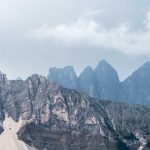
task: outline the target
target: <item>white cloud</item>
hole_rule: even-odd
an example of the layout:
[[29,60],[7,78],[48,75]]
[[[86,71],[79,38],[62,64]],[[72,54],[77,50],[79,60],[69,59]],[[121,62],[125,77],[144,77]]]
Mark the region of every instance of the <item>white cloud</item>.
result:
[[93,13],[88,13],[91,15],[84,17],[80,17],[77,21],[69,23],[70,24],[60,24],[56,26],[49,26],[45,24],[41,27],[31,32],[30,35],[35,38],[45,40],[49,39],[59,44],[64,44],[68,46],[77,45],[81,44],[82,45],[87,45],[95,47],[104,47],[109,49],[113,49],[124,53],[127,54],[133,54],[137,55],[146,54],[150,55],[150,12],[147,13],[147,17],[145,20],[145,24],[146,30],[131,30],[130,25],[131,24],[125,23],[117,27],[108,28],[104,27],[102,23],[97,21],[94,19],[92,19],[92,16],[96,14],[102,12],[100,11],[96,11]]

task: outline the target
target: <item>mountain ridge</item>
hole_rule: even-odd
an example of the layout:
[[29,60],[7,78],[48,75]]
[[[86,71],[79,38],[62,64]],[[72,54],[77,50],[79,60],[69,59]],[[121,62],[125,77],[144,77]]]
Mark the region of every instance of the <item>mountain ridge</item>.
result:
[[[149,145],[150,139],[150,127],[149,123],[150,119],[150,106],[131,105],[121,102],[116,102],[100,100],[93,98],[86,94],[72,89],[68,89],[54,82],[51,82],[42,76],[36,74],[29,77],[24,81],[11,81],[6,78],[0,78],[0,83],[2,90],[1,96],[2,106],[0,121],[0,127],[3,131],[0,135],[6,131],[3,125],[7,119],[5,113],[16,122],[22,119],[23,123],[17,134],[18,139],[31,147],[41,150],[68,150],[72,149],[81,150],[121,150],[136,150],[142,146],[146,149],[150,149]],[[11,130],[11,124],[7,129]]]
[[[109,100],[107,99],[113,100],[124,101],[129,103],[138,104],[150,104],[150,95],[147,94],[150,87],[149,77],[150,75],[150,62],[147,62],[135,71],[128,77],[123,81],[120,81],[117,72],[107,61],[103,60],[98,63],[98,64],[94,69],[90,67],[89,66],[84,69],[79,76],[77,76],[72,66],[72,69],[74,73],[74,78],[72,81],[76,87],[71,86],[71,84],[69,84],[69,82],[71,78],[65,78],[65,80],[68,80],[68,84],[63,83],[57,80],[55,80],[51,79],[50,74],[53,74],[50,70],[49,75],[47,78],[51,81],[55,81],[60,84],[67,88],[70,88],[85,92],[89,94],[91,96],[100,99]],[[59,76],[59,75],[58,71],[55,77]],[[134,80],[137,78],[136,82]],[[138,77],[133,77],[136,76]]]

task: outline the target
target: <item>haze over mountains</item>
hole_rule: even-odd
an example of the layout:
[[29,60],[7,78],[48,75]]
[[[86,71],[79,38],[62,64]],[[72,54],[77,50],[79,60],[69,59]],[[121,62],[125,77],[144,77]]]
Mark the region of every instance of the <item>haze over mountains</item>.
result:
[[133,73],[133,74],[123,81],[119,81],[119,78],[117,72],[109,63],[104,60],[103,60],[98,63],[98,64],[95,69],[88,67],[81,73],[79,77],[77,77],[77,76],[73,68],[74,67],[68,66],[64,68],[50,68],[48,78],[50,81],[54,81],[62,85],[67,88],[70,88],[85,92],[87,93],[91,96],[100,99],[108,100],[123,101],[133,104],[150,104],[150,73],[150,62],[146,63]]

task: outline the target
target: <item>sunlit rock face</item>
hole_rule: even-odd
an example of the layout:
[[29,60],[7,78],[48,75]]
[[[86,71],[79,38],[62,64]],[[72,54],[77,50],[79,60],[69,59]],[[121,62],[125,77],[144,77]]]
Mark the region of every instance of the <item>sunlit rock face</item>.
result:
[[17,127],[21,119],[23,123],[15,131],[15,138],[17,138],[17,142],[23,142],[27,148],[32,148],[40,150],[68,150],[72,149],[79,150],[128,150],[149,149],[150,137],[150,108],[145,106],[135,105],[129,105],[124,103],[120,103],[108,101],[102,101],[92,98],[86,94],[65,88],[53,82],[51,82],[44,77],[37,75],[31,75],[27,80],[7,81],[7,86],[3,85],[3,91],[1,95],[1,111],[3,115],[1,119],[1,132],[0,139],[3,139],[3,135],[7,135],[8,128],[6,128],[6,123],[8,118],[12,118],[11,122]]

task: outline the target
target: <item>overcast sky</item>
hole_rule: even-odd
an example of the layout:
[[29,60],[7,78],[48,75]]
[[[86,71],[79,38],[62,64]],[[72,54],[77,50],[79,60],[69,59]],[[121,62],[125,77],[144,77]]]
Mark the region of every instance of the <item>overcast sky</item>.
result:
[[122,80],[132,73],[137,68],[150,59],[150,0],[0,0],[0,70],[7,74],[9,79],[14,79],[19,76],[24,79],[31,74],[36,73],[47,76],[49,67],[63,67],[67,65],[73,65],[78,75],[87,65],[95,67],[100,60],[105,59],[117,70],[120,78]]

